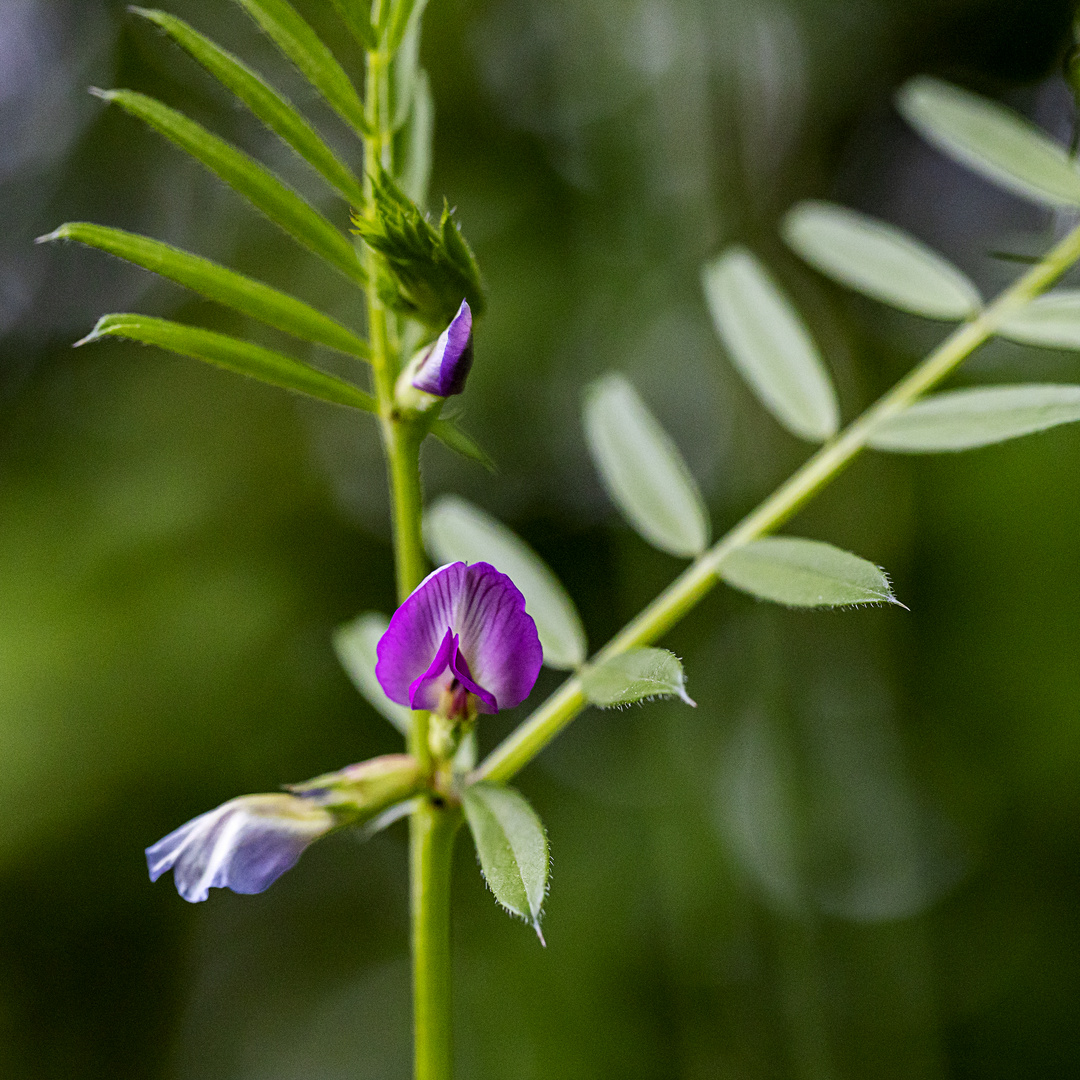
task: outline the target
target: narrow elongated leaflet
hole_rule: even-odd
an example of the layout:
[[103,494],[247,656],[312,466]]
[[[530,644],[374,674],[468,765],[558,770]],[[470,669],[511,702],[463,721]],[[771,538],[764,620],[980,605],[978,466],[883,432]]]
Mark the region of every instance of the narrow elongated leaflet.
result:
[[788,245],[815,268],[845,285],[899,309],[935,319],[964,319],[981,309],[981,298],[973,283],[961,271],[917,239],[888,224],[839,205],[808,200],[795,206],[785,217],[781,231]]
[[234,309],[304,340],[319,343],[366,360],[370,356],[368,344],[351,331],[302,301],[211,261],[153,239],[121,230],[77,221],[63,225],[38,241],[74,240],[124,259],[169,279],[209,299]]
[[413,87],[412,104],[405,124],[403,142],[404,146],[403,161],[400,171],[400,183],[403,191],[420,207],[424,207],[427,201],[432,161],[431,151],[434,128],[434,108],[427,73],[421,69],[417,74]]
[[322,372],[288,356],[234,337],[153,317],[135,314],[109,314],[101,317],[90,334],[75,344],[82,345],[113,336],[156,346],[179,354],[198,359],[251,378],[312,397],[369,412],[376,412],[375,398],[351,384]]
[[325,217],[315,210],[263,166],[235,147],[175,110],[143,94],[125,90],[104,91],[92,89],[92,93],[106,101],[115,103],[132,115],[142,120],[202,163],[302,245],[317,254],[357,284],[364,285],[366,278],[354,247]]
[[584,425],[589,448],[607,491],[633,527],[651,544],[672,554],[687,557],[701,553],[709,542],[709,522],[706,509],[696,484],[676,446],[643,403],[631,383],[622,375],[611,373],[592,383],[585,392]]
[[1000,104],[933,77],[919,76],[906,83],[897,96],[897,107],[906,120],[927,140],[944,152],[994,182],[1024,197],[1050,205],[1080,206],[1080,174],[1065,148],[1023,117]]
[[603,707],[619,706],[657,697],[677,697],[693,707],[696,703],[686,694],[684,670],[680,661],[672,652],[654,647],[642,647],[629,650],[601,663],[589,665],[582,671],[580,677],[585,694],[591,704]]
[[396,0],[390,5],[391,13],[386,35],[387,39],[387,50],[391,56],[400,48],[405,37],[410,28],[417,25],[427,4],[427,0]]
[[1058,290],[1038,297],[1022,307],[1005,315],[998,324],[998,333],[1002,336],[1021,343],[1051,348],[1080,349],[1080,290]]
[[533,549],[507,527],[465,500],[452,496],[443,496],[426,512],[424,519],[424,538],[429,551],[436,562],[489,562],[512,579],[525,598],[526,610],[536,624],[546,665],[558,669],[573,669],[583,663],[586,656],[586,637],[575,606],[554,574]]
[[370,6],[357,0],[331,0],[336,12],[349,29],[359,44],[367,51],[374,51],[378,46],[378,39],[375,29],[372,25],[368,16]]
[[785,537],[771,537],[753,541],[733,551],[724,558],[718,570],[720,578],[733,586],[763,599],[794,607],[843,606],[896,601],[887,578],[882,570],[866,560],[824,542]]
[[431,423],[430,428],[431,434],[449,448],[465,457],[475,461],[491,472],[497,471],[493,460],[474,439],[460,428],[454,421],[444,418],[438,418]]
[[333,637],[333,645],[339,661],[360,694],[402,734],[408,736],[412,715],[411,710],[390,700],[384,692],[375,675],[376,646],[389,625],[389,619],[377,612],[365,612],[349,623],[338,628]]
[[898,452],[919,453],[964,450],[988,445],[1080,420],[1080,385],[1029,384],[1025,385],[982,387],[945,392],[918,401],[903,412],[885,421],[874,429],[867,443],[875,449]]
[[509,912],[530,922],[543,942],[540,926],[540,915],[546,892],[549,867],[549,852],[546,834],[541,821],[524,797],[514,789],[482,781],[466,788],[461,801],[474,840],[485,880],[498,902]]
[[839,411],[831,380],[815,345],[803,321],[757,258],[742,246],[734,246],[703,269],[704,290],[714,325],[734,364],[764,406],[793,434],[818,443],[832,436],[838,428]]
[[342,163],[315,130],[291,103],[236,57],[197,31],[183,20],[166,12],[132,6],[129,10],[156,24],[250,109],[252,113],[318,172],[355,207],[363,206],[363,189],[349,168]]
[[355,87],[337,60],[311,27],[286,0],[236,0],[340,116],[360,135],[368,133],[363,104]]

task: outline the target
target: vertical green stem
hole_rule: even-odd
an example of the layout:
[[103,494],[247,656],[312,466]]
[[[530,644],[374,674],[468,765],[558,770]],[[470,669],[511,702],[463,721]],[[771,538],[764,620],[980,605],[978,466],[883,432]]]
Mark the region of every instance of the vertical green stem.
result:
[[[451,1040],[450,881],[453,844],[461,813],[433,797],[422,797],[410,819],[410,897],[412,936],[415,1068],[416,1080],[450,1080],[452,1069]],[[379,260],[374,250],[365,250],[368,277],[367,306],[374,388],[378,404],[391,495],[393,540],[398,599],[401,603],[423,579],[427,565],[422,542],[422,491],[418,459],[424,432],[397,409],[393,393],[400,363],[393,323],[378,294]],[[390,57],[382,46],[367,55],[365,111],[370,133],[365,140],[367,213],[373,213],[371,175],[376,166],[392,169],[389,86]],[[431,769],[427,712],[414,712],[408,747],[427,771]]]
[[415,1080],[450,1080],[452,1073],[451,1032],[450,881],[454,839],[461,819],[459,810],[450,808],[431,798],[424,798],[410,819],[410,864],[412,921]]

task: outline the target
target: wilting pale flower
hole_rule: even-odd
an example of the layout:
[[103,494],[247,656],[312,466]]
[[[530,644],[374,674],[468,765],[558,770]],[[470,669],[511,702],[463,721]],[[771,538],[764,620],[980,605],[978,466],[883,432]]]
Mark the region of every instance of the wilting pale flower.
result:
[[455,317],[422,359],[411,379],[412,387],[437,397],[443,398],[463,392],[473,358],[472,327],[472,313],[467,301],[463,300]]
[[442,567],[429,575],[397,610],[377,647],[376,677],[390,699],[411,708],[435,711],[452,719],[514,707],[529,695],[542,665],[542,651],[534,621],[526,612],[524,597],[509,578],[487,563],[467,564],[460,562]]
[[178,893],[192,903],[206,900],[211,887],[227,887],[238,893],[259,893],[295,864],[308,845],[337,826],[362,821],[418,792],[424,782],[416,758],[400,754],[374,758],[290,787],[300,794],[264,794],[239,797],[194,819],[145,850],[152,882],[172,868]]
[[206,901],[211,887],[226,887],[238,893],[260,893],[286,871],[292,868],[308,845],[333,828],[337,821],[333,813],[311,800],[288,794],[263,794],[238,797],[194,819],[145,850],[151,881],[155,881],[164,873],[173,868],[176,887],[182,898],[192,902]]

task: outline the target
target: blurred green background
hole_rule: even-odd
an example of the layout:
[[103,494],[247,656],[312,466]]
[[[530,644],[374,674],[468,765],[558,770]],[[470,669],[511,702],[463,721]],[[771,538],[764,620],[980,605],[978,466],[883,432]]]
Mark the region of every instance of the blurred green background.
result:
[[[359,299],[177,151],[84,93],[86,85],[127,86],[160,96],[259,155],[344,225],[313,178],[157,32],[103,0],[0,0],[0,1075],[13,1080],[285,1080],[407,1077],[410,1067],[404,826],[361,846],[347,834],[318,845],[267,894],[190,905],[147,879],[142,847],[214,804],[397,748],[395,732],[355,694],[330,651],[332,629],[364,608],[391,609],[393,593],[383,472],[371,423],[132,344],[69,348],[103,311],[143,310],[261,336],[266,333],[97,252],[31,243],[63,220],[87,219],[146,232],[250,271],[359,326]],[[910,610],[794,614],[718,589],[668,640],[685,661],[696,711],[672,703],[583,716],[519,778],[549,828],[554,860],[544,948],[493,904],[463,839],[455,871],[456,1042],[460,1078],[982,1079],[1080,1076],[1080,429],[1066,428],[996,448],[928,460],[867,456],[801,515],[794,527],[886,565]],[[909,74],[931,71],[1006,100],[1067,141],[1073,107],[1059,72],[1073,11],[1061,0],[431,0],[422,52],[438,107],[433,195],[455,203],[491,286],[463,421],[500,463],[495,477],[433,445],[424,463],[429,493],[463,493],[522,532],[563,576],[598,646],[680,569],[623,527],[600,490],[579,427],[581,388],[608,368],[626,371],[686,454],[721,530],[756,503],[807,454],[752,401],[715,342],[699,289],[699,266],[733,239],[752,245],[796,297],[827,355],[849,418],[889,385],[945,332],[847,295],[797,262],[775,238],[779,215],[801,197],[830,197],[912,229],[994,292],[1018,271],[991,251],[1039,251],[1072,222],[1012,199],[939,156],[901,124],[890,95]],[[175,0],[165,5],[249,60],[304,106],[351,161],[357,147],[232,3]],[[1080,380],[1080,357],[998,343],[979,352],[962,381]],[[296,1],[354,72],[360,60],[323,0]],[[484,721],[488,747],[524,713]],[[557,683],[545,672],[532,701]]]

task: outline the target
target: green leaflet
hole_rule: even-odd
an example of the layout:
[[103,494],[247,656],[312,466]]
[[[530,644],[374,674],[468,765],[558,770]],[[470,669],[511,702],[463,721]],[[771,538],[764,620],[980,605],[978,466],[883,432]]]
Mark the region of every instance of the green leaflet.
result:
[[690,557],[702,553],[709,542],[709,518],[698,488],[677,447],[643,403],[631,383],[620,374],[608,374],[590,385],[585,393],[584,424],[589,449],[609,495],[635,529],[649,543],[676,556]]
[[485,308],[484,292],[477,263],[445,203],[439,225],[435,226],[383,169],[373,179],[373,217],[354,216],[355,229],[364,241],[384,258],[389,275],[380,282],[380,295],[389,306],[421,321],[430,328],[440,331],[446,327],[455,315],[463,298],[469,302],[474,318],[480,318]]
[[535,621],[547,666],[558,669],[572,669],[582,665],[586,656],[586,638],[576,608],[556,576],[531,547],[504,525],[465,500],[452,496],[443,496],[426,512],[424,519],[424,535],[427,546],[436,563],[487,561],[509,577],[525,597],[527,612]]
[[494,461],[468,434],[458,427],[454,421],[438,417],[430,425],[430,433],[450,449],[480,464],[490,472],[497,472]]
[[286,0],[236,0],[273,41],[278,48],[319,92],[336,112],[358,133],[363,135],[368,132],[363,103],[350,79],[331,52],[311,27]]
[[925,398],[875,427],[867,444],[879,450],[914,453],[964,450],[988,445],[1080,420],[1080,385],[1029,384],[1025,385],[982,387],[950,391]]
[[924,244],[895,227],[841,206],[808,200],[795,206],[785,217],[782,228],[784,239],[801,257],[822,272],[849,287],[902,310],[937,319],[964,319],[980,311],[982,301],[976,288],[962,272]]
[[755,540],[730,552],[719,565],[718,575],[729,584],[763,599],[794,607],[842,606],[886,602],[897,603],[885,573],[872,563],[826,543],[797,538],[778,537]]
[[1062,289],[1039,296],[1022,307],[1006,315],[999,324],[998,331],[1000,335],[1021,343],[1050,348],[1080,349],[1080,290],[1068,290]]
[[411,709],[389,700],[375,676],[377,644],[389,625],[389,620],[378,612],[365,612],[352,621],[338,628],[333,637],[333,645],[339,661],[360,694],[403,735],[408,736],[412,716]]
[[402,133],[403,153],[403,162],[400,173],[401,190],[418,206],[424,206],[427,201],[432,163],[432,145],[434,126],[434,109],[427,74],[422,68],[417,73],[413,88],[412,104]]
[[498,902],[509,912],[530,922],[543,944],[539,919],[547,887],[549,856],[547,839],[542,823],[525,798],[516,789],[482,781],[466,788],[461,799],[468,824],[474,840],[485,880]]
[[703,267],[703,286],[714,325],[734,364],[764,406],[793,434],[813,442],[822,442],[837,432],[839,411],[832,382],[815,345],[799,315],[754,255],[744,247],[734,245],[715,261]]
[[266,383],[326,401],[370,412],[376,412],[376,404],[371,395],[344,381],[333,377],[285,355],[230,336],[157,318],[135,314],[109,314],[101,317],[90,334],[75,344],[82,345],[110,336],[125,338],[201,360]]
[[38,241],[72,240],[97,248],[161,275],[208,298],[307,341],[319,343],[366,360],[369,356],[368,344],[352,332],[302,301],[211,261],[150,238],[105,226],[78,222],[63,225]]
[[133,7],[131,11],[155,23],[250,109],[252,113],[318,172],[355,207],[363,206],[363,191],[356,177],[337,157],[313,128],[286,99],[237,58],[217,45],[179,18],[162,11]]
[[643,647],[630,650],[599,664],[591,664],[582,670],[580,678],[586,696],[593,705],[610,707],[633,703],[656,697],[677,697],[693,707],[696,703],[686,694],[683,667],[679,659],[666,649]]
[[365,10],[366,5],[361,3],[357,0],[331,0],[336,12],[348,28],[362,48],[368,51],[374,51],[378,46],[378,37]]
[[391,11],[387,29],[387,51],[392,57],[401,46],[408,32],[419,23],[428,0],[396,0],[391,5]]
[[272,221],[303,245],[321,257],[357,284],[363,286],[366,279],[355,249],[348,239],[325,218],[265,168],[238,149],[177,111],[143,94],[126,90],[104,91],[93,89],[92,93],[109,102],[114,102],[130,114],[142,120],[198,160],[247,199]]
[[1024,197],[1052,205],[1080,206],[1080,173],[1064,148],[1026,119],[997,103],[935,78],[921,75],[909,81],[898,94],[897,107],[908,122],[936,147],[990,180]]

